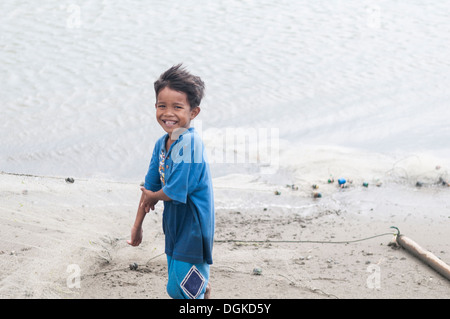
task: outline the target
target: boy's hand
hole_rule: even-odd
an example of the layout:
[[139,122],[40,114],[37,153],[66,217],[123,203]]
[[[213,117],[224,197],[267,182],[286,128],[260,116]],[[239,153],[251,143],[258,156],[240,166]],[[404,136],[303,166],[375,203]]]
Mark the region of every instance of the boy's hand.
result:
[[148,190],[143,187],[141,187],[141,190],[143,194],[143,198],[142,200],[141,207],[143,207],[145,212],[147,213],[151,210],[149,209],[153,210],[156,208],[154,207],[158,201],[157,199],[154,199],[153,195],[152,197],[153,192]]
[[131,239],[126,241],[128,242],[127,243],[132,246],[138,246],[142,241],[143,235],[143,231],[142,227],[138,227],[134,226],[131,231]]

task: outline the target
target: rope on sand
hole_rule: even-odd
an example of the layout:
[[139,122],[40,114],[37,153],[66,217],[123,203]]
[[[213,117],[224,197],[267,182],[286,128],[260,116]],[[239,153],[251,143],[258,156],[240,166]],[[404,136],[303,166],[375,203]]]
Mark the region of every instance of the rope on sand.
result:
[[[110,272],[124,271],[131,270],[136,271],[138,268],[139,267],[137,263],[133,263],[129,265],[129,267],[113,269],[104,271],[97,272],[89,274],[83,275],[86,276],[95,276],[101,274],[112,273]],[[162,253],[155,256],[154,256],[147,261],[143,267],[148,267],[148,265],[150,261],[159,257],[165,255],[165,253]]]
[[338,241],[329,241],[307,240],[246,240],[232,239],[214,240],[214,242],[219,243],[262,243],[260,244],[269,243],[309,243],[332,244],[345,244],[359,242],[375,238],[389,235],[391,236],[396,235],[393,233],[384,233],[372,236],[358,239],[354,240]]
[[[311,243],[334,244],[342,244],[358,242],[368,240],[374,238],[388,235],[392,236],[396,234],[393,233],[385,233],[363,238],[354,240],[342,241],[324,241],[302,240],[238,240],[234,239],[222,240],[214,240],[215,243],[262,243],[260,244],[269,243]],[[104,274],[112,272],[121,271],[125,271],[129,269],[134,270],[138,269],[138,265],[131,264],[129,267],[109,270],[97,272],[90,274],[84,276],[94,276],[100,274]],[[143,267],[147,267],[149,262],[154,259],[160,257],[166,253],[163,253],[150,258]]]

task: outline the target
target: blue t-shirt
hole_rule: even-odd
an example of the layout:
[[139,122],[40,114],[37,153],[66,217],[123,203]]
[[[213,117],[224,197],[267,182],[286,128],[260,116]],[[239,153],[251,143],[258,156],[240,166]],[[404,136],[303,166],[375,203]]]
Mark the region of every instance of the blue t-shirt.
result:
[[163,229],[165,236],[165,253],[177,260],[193,263],[205,263],[212,264],[212,253],[214,230],[214,205],[212,180],[203,142],[193,128],[189,128],[179,136],[177,140],[166,150],[167,133],[156,142],[147,174],[145,178],[145,188],[155,192],[161,189],[173,201],[164,201],[163,224]]

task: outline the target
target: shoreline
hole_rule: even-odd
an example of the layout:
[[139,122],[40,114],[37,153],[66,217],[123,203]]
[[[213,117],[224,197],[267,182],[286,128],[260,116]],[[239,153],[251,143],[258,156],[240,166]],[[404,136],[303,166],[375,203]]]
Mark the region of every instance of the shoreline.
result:
[[[212,298],[225,299],[291,299],[304,298],[308,299],[337,298],[342,299],[415,298],[450,299],[450,282],[419,260],[402,249],[394,249],[388,245],[392,238],[388,235],[349,243],[278,242],[283,241],[353,241],[393,231],[389,226],[396,226],[403,233],[446,262],[450,263],[450,235],[447,230],[450,219],[450,203],[446,199],[448,188],[409,188],[396,185],[369,189],[357,188],[343,191],[325,192],[325,198],[317,199],[302,195],[310,191],[293,191],[282,189],[281,195],[274,195],[275,185],[250,180],[233,189],[224,181],[215,182],[216,216],[216,231],[211,270]],[[77,179],[72,183],[67,183],[64,178],[1,173],[0,194],[1,202],[0,298],[139,298],[168,299],[165,289],[167,275],[162,228],[162,203],[158,204],[155,211],[147,215],[144,225],[144,241],[138,248],[125,244],[135,215],[140,194],[139,183],[114,182],[91,179]],[[242,240],[241,242],[218,242],[227,239]],[[256,240],[270,240],[264,243],[246,242]],[[135,263],[139,266],[134,271],[128,266]]]

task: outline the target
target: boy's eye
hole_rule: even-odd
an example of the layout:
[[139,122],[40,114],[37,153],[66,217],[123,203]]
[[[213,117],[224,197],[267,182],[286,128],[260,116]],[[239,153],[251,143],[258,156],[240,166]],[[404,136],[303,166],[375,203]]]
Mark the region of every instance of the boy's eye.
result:
[[165,105],[159,105],[156,107],[161,108],[165,107]]

